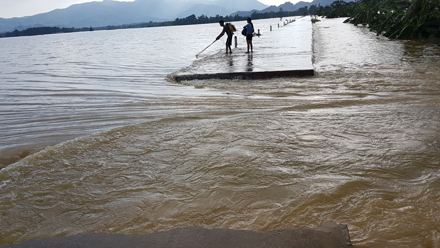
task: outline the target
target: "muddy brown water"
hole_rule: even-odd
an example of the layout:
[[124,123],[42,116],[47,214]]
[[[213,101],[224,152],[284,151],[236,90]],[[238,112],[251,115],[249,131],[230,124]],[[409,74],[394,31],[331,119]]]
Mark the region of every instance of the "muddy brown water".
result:
[[[2,58],[1,120],[2,158],[3,167],[0,171],[0,245],[31,239],[71,235],[88,232],[139,234],[193,226],[263,231],[288,228],[315,227],[327,223],[347,223],[354,247],[440,247],[440,49],[438,41],[396,41],[377,36],[364,28],[342,23],[343,19],[322,20],[314,25],[313,59],[316,72],[314,77],[246,81],[234,80],[201,80],[177,84],[166,79],[168,74],[182,67],[220,31],[217,24],[200,26],[212,33],[212,37],[196,38],[190,34],[194,26],[95,32],[0,40],[0,48],[7,49],[9,59]],[[255,21],[262,29],[276,24],[275,19]],[[223,50],[222,44],[216,44],[207,56]],[[6,160],[20,155],[24,158],[15,163]],[[28,55],[20,49],[35,46]],[[53,51],[44,49],[51,44],[58,44]],[[164,33],[171,34],[173,38],[162,40]],[[257,38],[254,42],[255,53],[259,46]]]

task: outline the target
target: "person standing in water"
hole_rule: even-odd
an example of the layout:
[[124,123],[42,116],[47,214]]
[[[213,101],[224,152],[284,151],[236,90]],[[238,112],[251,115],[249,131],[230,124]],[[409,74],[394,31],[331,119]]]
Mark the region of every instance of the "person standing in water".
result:
[[228,50],[232,55],[232,49],[231,49],[233,33],[232,31],[226,23],[226,26],[223,20],[220,20],[219,23],[223,28],[222,32],[219,35],[216,39],[217,40],[218,40],[226,33],[228,37],[226,43],[226,54],[228,54]]
[[251,23],[251,18],[248,18],[247,21],[248,24],[244,27],[247,29],[246,35],[247,47],[247,52],[245,53],[253,52],[253,47],[252,40],[254,31],[254,27],[252,21]]

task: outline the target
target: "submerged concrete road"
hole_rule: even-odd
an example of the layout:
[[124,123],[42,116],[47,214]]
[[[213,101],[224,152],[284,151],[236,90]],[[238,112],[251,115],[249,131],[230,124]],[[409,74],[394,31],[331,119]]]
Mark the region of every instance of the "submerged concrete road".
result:
[[[172,75],[176,81],[217,78],[220,79],[250,79],[301,76],[310,76],[314,75],[314,70],[312,62],[312,27],[311,18],[309,16],[299,18],[285,26],[268,31],[259,37],[254,37],[254,53],[245,54],[247,44],[241,44],[238,48],[234,48],[232,54],[225,54],[223,50],[219,53],[196,60],[189,67],[177,72]],[[234,35],[241,35],[238,30]]]
[[181,228],[163,232],[141,235],[97,234],[84,234],[68,237],[61,237],[29,241],[0,247],[21,248],[31,247],[36,248],[82,248],[86,247],[95,248],[181,248],[233,248],[237,247],[244,248],[269,248],[273,247],[282,248],[347,248],[352,247],[349,236],[349,233],[346,225],[328,224],[321,227],[310,229],[288,229],[275,231],[259,232],[239,230],[217,229],[191,228]]

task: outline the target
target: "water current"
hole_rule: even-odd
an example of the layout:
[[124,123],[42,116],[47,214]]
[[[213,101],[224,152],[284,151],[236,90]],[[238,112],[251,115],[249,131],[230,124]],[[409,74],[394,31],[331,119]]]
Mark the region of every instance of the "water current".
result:
[[[88,232],[139,234],[192,226],[263,231],[290,228],[315,227],[327,223],[347,223],[354,247],[440,247],[440,47],[438,41],[396,41],[377,36],[366,28],[343,23],[343,18],[320,21],[313,26],[313,59],[316,75],[312,77],[245,81],[239,80],[202,80],[176,83],[168,79],[169,74],[191,64],[197,53],[211,43],[221,30],[217,24],[105,31],[0,39],[0,163],[0,245],[32,239],[71,235]],[[276,26],[279,20],[267,19],[253,22],[264,35],[270,35],[269,26]],[[204,52],[204,56],[213,56],[224,51],[223,42],[218,42]],[[254,53],[263,45],[254,39]],[[234,52],[244,52],[244,46],[239,46]],[[237,27],[244,26],[245,22],[236,22]]]

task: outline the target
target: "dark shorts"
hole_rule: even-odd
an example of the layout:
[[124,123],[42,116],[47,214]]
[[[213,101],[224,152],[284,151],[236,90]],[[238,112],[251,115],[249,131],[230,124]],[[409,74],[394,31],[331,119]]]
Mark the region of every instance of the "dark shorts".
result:
[[232,44],[232,36],[228,36],[226,43],[226,46],[231,46]]
[[247,34],[246,36],[246,40],[251,41],[252,41],[253,34]]

